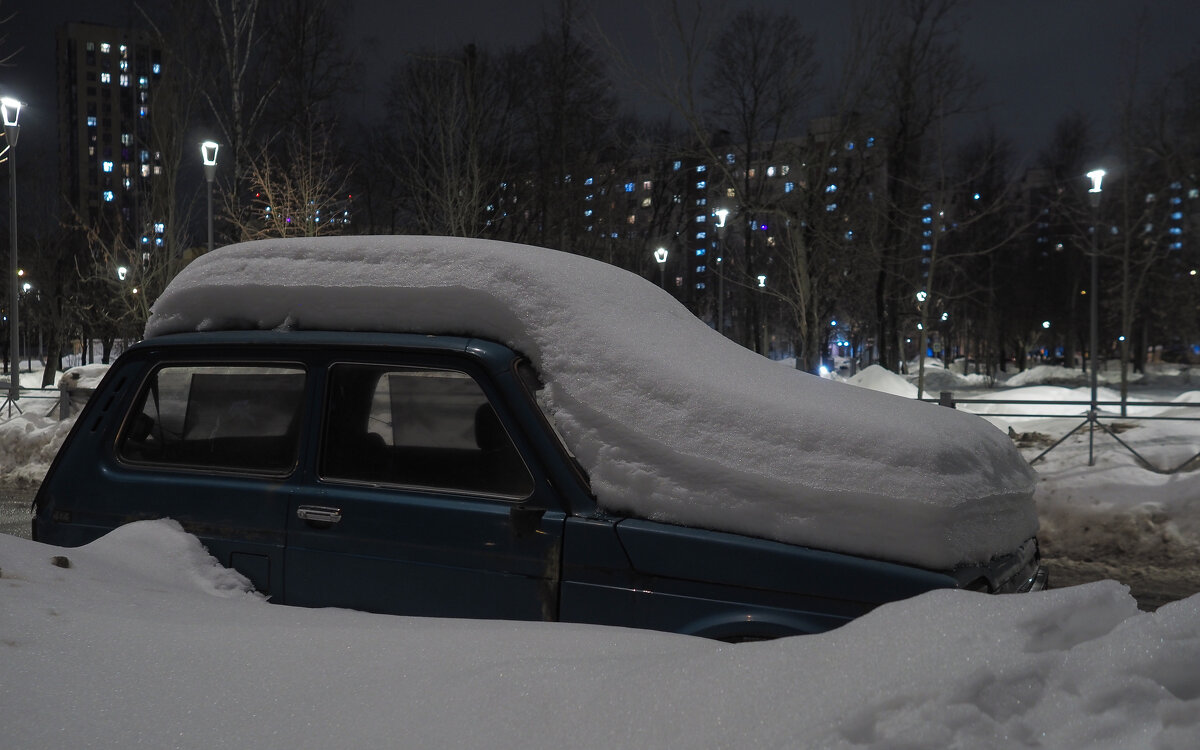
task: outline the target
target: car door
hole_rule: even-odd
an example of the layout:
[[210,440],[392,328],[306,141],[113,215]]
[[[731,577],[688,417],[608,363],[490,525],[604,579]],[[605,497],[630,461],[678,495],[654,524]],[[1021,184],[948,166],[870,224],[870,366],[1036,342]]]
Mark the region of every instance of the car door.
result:
[[315,459],[316,481],[298,492],[289,511],[285,585],[287,603],[311,606],[340,606],[372,611],[420,615],[520,619],[556,619],[560,549],[564,514],[547,482],[539,479],[493,383],[465,359],[424,356],[334,362],[325,372],[321,436]]
[[182,361],[156,366],[141,383],[123,420],[115,451],[116,460],[93,484],[105,490],[90,500],[83,516],[104,527],[141,519],[170,517],[197,536],[220,563],[241,572],[263,593],[274,596],[283,594],[283,555],[290,480],[296,471],[300,449],[307,375],[305,366],[288,362]]

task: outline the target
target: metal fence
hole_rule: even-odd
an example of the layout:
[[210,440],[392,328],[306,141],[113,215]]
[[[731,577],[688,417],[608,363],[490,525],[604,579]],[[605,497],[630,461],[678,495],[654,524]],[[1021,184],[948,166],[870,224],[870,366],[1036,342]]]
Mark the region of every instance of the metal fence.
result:
[[[74,387],[74,388],[59,387],[55,389],[43,389],[23,388],[18,399],[5,398],[0,405],[0,417],[10,419],[15,413],[22,414],[26,408],[36,409],[45,416],[57,416],[60,421],[79,411],[87,403],[94,389]],[[0,390],[6,393],[9,387],[9,381],[0,381]]]
[[[1094,465],[1094,433],[1099,429],[1128,451],[1147,469],[1162,474],[1172,474],[1195,468],[1200,456],[1200,451],[1174,467],[1160,468],[1119,437],[1117,433],[1101,420],[1106,419],[1130,419],[1140,421],[1179,421],[1200,422],[1200,412],[1188,415],[1129,414],[1129,409],[1158,408],[1200,408],[1200,403],[1151,401],[1117,401],[1063,400],[1052,401],[1038,400],[971,398],[955,399],[952,391],[941,391],[938,398],[923,398],[919,400],[955,409],[972,405],[1057,406],[1079,406],[1084,408],[1083,421],[1031,460],[1031,466],[1086,427],[1089,434],[1089,465]],[[1011,419],[1027,418],[1068,419],[1075,415],[1034,411],[997,414],[969,411],[977,416]],[[1120,414],[1103,411],[1105,407],[1118,407]]]

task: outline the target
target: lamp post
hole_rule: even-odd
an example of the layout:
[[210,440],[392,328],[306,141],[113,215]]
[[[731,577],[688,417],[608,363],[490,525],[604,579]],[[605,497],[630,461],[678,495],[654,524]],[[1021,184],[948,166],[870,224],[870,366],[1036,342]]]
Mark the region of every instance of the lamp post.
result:
[[760,305],[759,305],[761,321],[761,352],[764,357],[768,355],[768,326],[765,305],[763,301],[763,296],[765,293],[767,276],[761,274],[757,276],[758,286],[760,293]]
[[727,215],[731,212],[725,208],[718,208],[712,214],[717,218],[716,227],[719,241],[716,262],[718,281],[717,323],[716,330],[723,334],[724,313],[723,274],[722,262],[723,264],[724,241]]
[[19,344],[18,275],[17,218],[15,156],[19,130],[18,120],[22,104],[19,100],[6,96],[0,100],[0,112],[4,121],[5,135],[8,146],[8,163],[10,194],[10,240],[9,273],[10,278],[9,291],[10,309],[9,313],[10,353],[10,386],[8,396],[10,407],[20,398],[19,376],[16,364],[19,354]]
[[[27,372],[32,372],[32,358],[28,348],[28,321],[26,321],[25,328],[21,331],[22,337],[22,348],[25,353],[27,360]],[[33,289],[32,284],[27,281],[23,281],[20,286],[21,294],[27,297]],[[18,276],[23,276],[24,271],[18,271]]]
[[665,266],[669,252],[663,247],[659,247],[654,253],[654,259],[658,262],[660,271],[660,285],[665,291]]
[[208,230],[208,252],[212,251],[214,246],[213,219],[213,184],[215,176],[219,146],[216,142],[210,140],[201,143],[201,152],[207,186]]
[[1086,175],[1093,181],[1088,195],[1092,213],[1090,305],[1090,326],[1089,355],[1091,371],[1090,377],[1089,444],[1089,466],[1094,466],[1094,455],[1093,451],[1095,423],[1098,415],[1097,392],[1098,370],[1098,209],[1100,204],[1102,180],[1106,173],[1104,169],[1096,169]]

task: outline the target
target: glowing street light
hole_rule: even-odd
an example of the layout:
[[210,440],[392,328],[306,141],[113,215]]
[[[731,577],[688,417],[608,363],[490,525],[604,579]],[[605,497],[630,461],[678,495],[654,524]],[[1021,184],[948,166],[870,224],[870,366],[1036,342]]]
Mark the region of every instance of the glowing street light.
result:
[[660,247],[654,251],[654,257],[659,265],[660,271],[660,285],[665,291],[665,266],[668,256],[668,251],[664,247]]
[[216,142],[209,140],[200,144],[203,166],[208,188],[208,251],[212,252],[214,243],[213,236],[213,186],[216,170],[219,146]]
[[19,378],[16,363],[19,358],[19,325],[17,219],[15,156],[19,132],[19,116],[23,103],[13,97],[2,97],[0,101],[0,115],[3,119],[5,136],[7,143],[7,153],[10,188],[10,259],[9,269],[10,281],[9,287],[10,315],[9,327],[10,365],[10,384],[8,398],[10,409],[20,397]]
[[716,329],[719,333],[723,333],[724,311],[723,268],[724,240],[727,227],[726,221],[731,210],[720,206],[712,213],[717,219],[716,226],[719,243],[717,250],[716,263],[718,282],[717,324]]

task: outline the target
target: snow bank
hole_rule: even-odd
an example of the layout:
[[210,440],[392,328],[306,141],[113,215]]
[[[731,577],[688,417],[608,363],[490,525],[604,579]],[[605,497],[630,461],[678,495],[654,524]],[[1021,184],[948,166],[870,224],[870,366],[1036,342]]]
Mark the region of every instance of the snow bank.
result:
[[713,332],[670,296],[642,278],[603,263],[542,248],[468,239],[389,236],[260,241],[227,247],[199,259],[181,272],[155,304],[146,338],[184,331],[237,328],[399,331],[472,335],[500,341],[527,355],[546,379],[545,405],[589,475],[600,504],[611,511],[941,568],[1009,551],[1036,531],[1031,473],[1005,435],[976,417],[838,384],[778,366]]
[[[300,609],[266,604],[236,574],[216,566],[197,541],[166,521],[124,526],[87,547],[64,550],[0,535],[0,640],[4,667],[0,681],[0,717],[6,748],[252,747],[297,749],[342,747],[571,748],[802,747],[875,749],[905,747],[1191,748],[1200,732],[1200,595],[1141,614],[1123,586],[1110,582],[1019,596],[993,596],[943,590],[882,607],[832,633],[733,646],[684,636],[592,626],[389,617],[335,609]],[[64,555],[69,568],[51,564]]]
[[859,387],[906,398],[913,399],[917,398],[917,388],[907,381],[904,377],[892,372],[877,364],[873,364],[865,368],[849,378],[845,382]]

